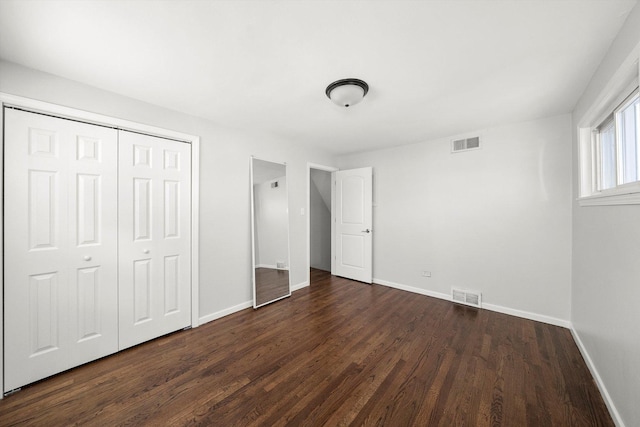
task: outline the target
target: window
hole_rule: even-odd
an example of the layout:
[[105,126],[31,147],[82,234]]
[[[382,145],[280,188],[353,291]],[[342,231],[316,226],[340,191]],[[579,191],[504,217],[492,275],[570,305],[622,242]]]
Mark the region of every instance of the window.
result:
[[595,129],[593,141],[596,146],[594,150],[597,154],[596,159],[598,171],[597,190],[602,192],[635,182],[640,181],[640,152],[639,148],[640,114],[640,96],[637,88],[620,106]]
[[598,191],[606,190],[616,186],[616,146],[615,129],[613,116],[611,116],[596,129],[595,139],[597,146],[597,151],[599,155],[599,160],[598,162],[599,170]]
[[640,180],[640,152],[639,148],[640,132],[640,94],[636,88],[635,94],[630,97],[621,107],[616,115],[616,128],[618,132],[617,137],[619,144],[620,155],[618,162],[620,166],[620,183],[623,184],[634,182]]
[[632,204],[640,203],[640,94],[636,78],[635,83],[626,88],[617,98],[614,108],[604,111],[607,115],[594,127],[582,129],[580,134],[582,179],[581,184],[581,205]]
[[[578,205],[583,206],[624,205],[640,205],[640,56],[640,44],[622,62],[617,70],[612,74],[608,82],[604,82],[600,93],[593,98],[590,105],[580,105],[574,112],[574,118],[578,120],[577,124],[578,160]],[[580,117],[575,117],[575,113],[582,113]]]

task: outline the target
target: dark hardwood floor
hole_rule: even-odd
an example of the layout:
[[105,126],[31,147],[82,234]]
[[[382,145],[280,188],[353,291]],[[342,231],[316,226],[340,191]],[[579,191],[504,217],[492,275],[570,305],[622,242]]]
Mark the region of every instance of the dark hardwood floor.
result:
[[397,426],[607,426],[613,424],[595,384],[568,330],[493,312],[459,306],[448,302],[376,285],[365,285],[313,270],[311,286],[295,292],[291,297],[256,310],[247,309],[191,330],[175,333],[80,367],[24,388],[0,402],[0,425],[118,425],[307,426],[372,425]]

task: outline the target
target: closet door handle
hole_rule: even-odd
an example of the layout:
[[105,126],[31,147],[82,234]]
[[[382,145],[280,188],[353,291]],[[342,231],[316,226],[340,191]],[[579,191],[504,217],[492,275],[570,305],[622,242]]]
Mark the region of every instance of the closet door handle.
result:
[[92,257],[88,255],[86,255],[83,257],[84,261],[91,261]]
[[143,252],[145,254],[149,254],[150,250],[148,249],[144,249]]

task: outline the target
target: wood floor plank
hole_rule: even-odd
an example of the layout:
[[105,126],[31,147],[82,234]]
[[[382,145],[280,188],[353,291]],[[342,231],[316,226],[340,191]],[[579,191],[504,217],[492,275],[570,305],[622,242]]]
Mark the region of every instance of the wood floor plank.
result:
[[610,415],[568,329],[456,304],[377,285],[365,285],[312,269],[310,286],[295,292],[291,297],[256,310],[246,309],[196,328],[165,336],[39,382],[0,401],[0,425],[86,425],[93,426],[115,425],[316,426],[446,426],[457,425],[480,426],[613,426]]

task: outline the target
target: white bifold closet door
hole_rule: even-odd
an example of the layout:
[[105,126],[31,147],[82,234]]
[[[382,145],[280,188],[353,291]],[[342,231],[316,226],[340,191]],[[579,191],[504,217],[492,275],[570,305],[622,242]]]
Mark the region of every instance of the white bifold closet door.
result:
[[191,144],[124,131],[120,131],[119,150],[119,290],[120,295],[119,318],[119,333],[120,349],[128,347],[191,325],[191,259],[190,255],[191,211]]
[[5,108],[5,218],[5,269],[4,292],[5,322],[5,392],[117,351],[118,345],[117,211],[117,130]]
[[5,392],[137,344],[189,326],[191,321],[191,145],[186,143],[12,109],[5,109],[5,176],[4,187],[5,209],[4,352]]

